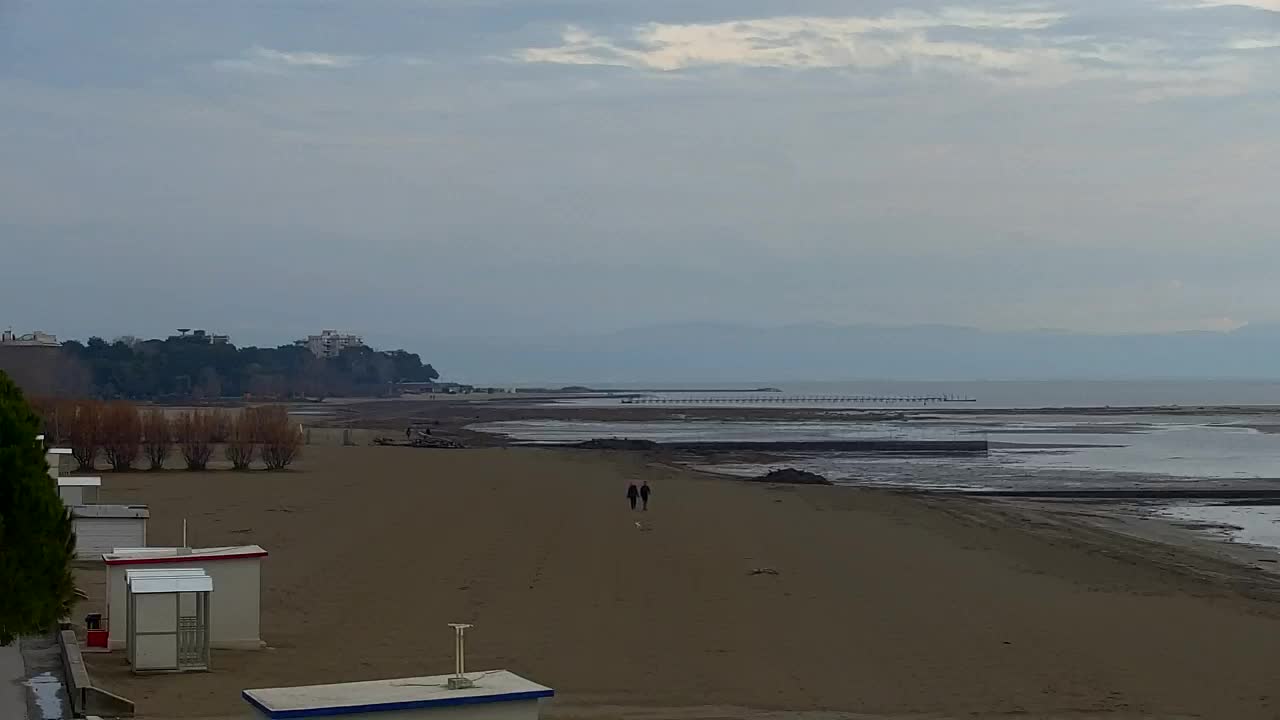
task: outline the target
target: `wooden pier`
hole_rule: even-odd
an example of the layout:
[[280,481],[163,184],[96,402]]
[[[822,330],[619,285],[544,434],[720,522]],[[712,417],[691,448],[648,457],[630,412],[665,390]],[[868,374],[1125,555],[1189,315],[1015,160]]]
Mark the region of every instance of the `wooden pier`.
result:
[[807,396],[765,395],[741,397],[710,396],[688,397],[659,397],[651,396],[622,398],[620,403],[631,405],[805,405],[882,405],[901,404],[924,405],[939,403],[962,403],[977,402],[972,397],[944,394],[939,395],[905,396],[860,395],[850,396],[829,396],[823,395]]

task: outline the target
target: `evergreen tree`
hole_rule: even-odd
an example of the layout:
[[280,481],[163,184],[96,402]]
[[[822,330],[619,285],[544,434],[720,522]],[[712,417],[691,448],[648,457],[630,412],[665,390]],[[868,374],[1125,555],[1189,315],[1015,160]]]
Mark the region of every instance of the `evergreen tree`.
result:
[[5,373],[0,372],[0,645],[8,645],[19,635],[47,631],[69,612],[73,598],[73,581],[70,569],[75,543],[70,516],[49,476],[41,444],[36,439],[41,424],[18,388]]

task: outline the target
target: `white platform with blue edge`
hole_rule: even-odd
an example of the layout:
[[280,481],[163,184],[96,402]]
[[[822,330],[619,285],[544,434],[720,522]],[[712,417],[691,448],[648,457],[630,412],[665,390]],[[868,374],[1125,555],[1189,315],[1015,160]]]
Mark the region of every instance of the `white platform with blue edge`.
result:
[[244,690],[242,695],[263,717],[276,720],[341,716],[348,720],[366,716],[380,720],[534,720],[538,717],[540,702],[555,695],[553,690],[505,670],[464,674],[475,686],[470,688],[450,690],[448,684],[452,675],[446,675],[310,686]]

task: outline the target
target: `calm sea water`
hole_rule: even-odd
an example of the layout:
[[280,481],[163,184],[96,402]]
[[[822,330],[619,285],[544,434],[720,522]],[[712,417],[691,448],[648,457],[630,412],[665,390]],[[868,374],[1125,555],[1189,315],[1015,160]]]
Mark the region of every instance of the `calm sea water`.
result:
[[957,475],[981,477],[986,470],[989,480],[977,480],[977,488],[994,489],[1038,483],[1046,470],[1069,471],[1092,479],[1100,488],[1133,483],[1135,475],[1149,476],[1153,482],[1176,479],[1229,481],[1280,478],[1280,435],[1248,427],[1249,417],[1129,415],[1123,417],[1078,415],[974,415],[952,416],[941,414],[926,420],[861,422],[836,416],[829,420],[791,421],[670,420],[654,422],[619,422],[532,420],[490,423],[475,428],[506,435],[518,440],[540,443],[567,443],[605,437],[641,439],[663,442],[716,441],[813,441],[869,439],[952,439],[984,437],[992,444],[989,458],[881,458],[833,453],[794,456],[791,460],[837,480],[860,482],[872,468],[878,484],[896,484],[911,487],[923,484],[926,466],[947,468]]

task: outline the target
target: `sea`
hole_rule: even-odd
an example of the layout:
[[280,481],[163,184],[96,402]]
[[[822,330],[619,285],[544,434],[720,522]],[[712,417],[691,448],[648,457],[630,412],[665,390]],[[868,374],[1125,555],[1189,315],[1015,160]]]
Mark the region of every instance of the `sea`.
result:
[[[1280,381],[1168,381],[1089,381],[764,383],[747,387],[709,386],[616,387],[671,408],[677,418],[659,421],[609,421],[526,420],[484,424],[475,428],[532,443],[562,443],[605,437],[677,441],[729,441],[895,439],[987,439],[992,450],[987,457],[888,457],[830,453],[789,455],[777,463],[726,463],[705,468],[728,475],[752,476],[776,467],[795,467],[820,473],[839,484],[921,490],[969,491],[1217,488],[1280,491]],[[1207,501],[1143,503],[1141,511],[1219,538],[1280,550],[1280,507]],[[701,406],[808,408],[818,411],[801,420],[696,420],[696,410]],[[578,405],[636,407],[634,398],[594,397],[560,401]],[[918,401],[942,396],[965,399],[961,402]],[[908,416],[892,417],[893,410],[913,410]],[[887,411],[868,421],[867,410]],[[690,419],[677,417],[687,409]]]

